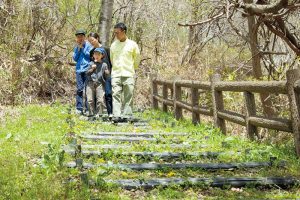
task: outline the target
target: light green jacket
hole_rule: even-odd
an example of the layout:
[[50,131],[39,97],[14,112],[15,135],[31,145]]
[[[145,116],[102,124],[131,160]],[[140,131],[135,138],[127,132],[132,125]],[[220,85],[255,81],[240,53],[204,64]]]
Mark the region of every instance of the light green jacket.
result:
[[126,39],[123,43],[118,40],[114,41],[111,46],[110,51],[110,56],[112,64],[112,72],[111,74],[112,78],[115,77],[133,77],[135,74],[135,69],[137,69],[139,65],[140,59],[140,51],[138,46],[137,43],[129,39]]

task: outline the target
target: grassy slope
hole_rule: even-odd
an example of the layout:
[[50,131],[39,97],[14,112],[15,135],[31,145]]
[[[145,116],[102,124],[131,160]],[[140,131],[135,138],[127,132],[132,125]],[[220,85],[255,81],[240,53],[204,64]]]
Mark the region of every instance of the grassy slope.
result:
[[[250,198],[294,198],[300,195],[297,188],[283,190],[274,188],[257,191],[253,188],[244,188],[240,190],[209,188],[189,188],[172,187],[164,189],[160,188],[149,191],[128,191],[112,188],[88,190],[78,182],[65,184],[65,180],[71,175],[75,178],[79,172],[73,169],[67,169],[60,166],[61,154],[60,146],[68,142],[64,135],[69,132],[81,133],[88,130],[93,131],[97,130],[116,131],[132,131],[139,132],[143,130],[132,127],[121,128],[113,126],[82,121],[77,117],[68,113],[68,107],[57,104],[50,106],[42,106],[32,105],[24,107],[8,108],[1,112],[0,139],[0,199],[88,199],[92,196],[107,199],[130,199],[134,198],[161,199],[184,199],[213,198],[225,199]],[[220,134],[218,130],[212,129],[210,125],[193,126],[189,121],[175,121],[171,115],[158,112],[147,111],[142,117],[151,119],[152,128],[158,130],[190,133],[190,137],[176,137],[180,141],[185,142],[190,139],[194,140],[192,147],[185,151],[220,151],[229,153],[221,156],[219,161],[225,162],[236,161],[268,161],[270,154],[288,162],[288,169],[273,168],[254,171],[235,171],[212,173],[196,170],[177,171],[171,170],[164,170],[152,172],[113,171],[104,178],[147,178],[155,176],[160,177],[184,177],[189,176],[206,177],[219,175],[224,176],[262,176],[291,175],[300,177],[299,168],[299,163],[294,154],[292,141],[284,142],[280,145],[262,144],[234,137],[226,137]],[[120,158],[123,162],[144,162],[135,159],[131,160],[110,156],[95,160],[99,162],[106,162],[110,160],[117,162]],[[153,150],[153,145],[145,143],[139,146],[134,146],[132,150]],[[232,156],[229,152],[244,151],[246,149],[252,149],[249,155]],[[202,149],[197,147],[197,142],[208,145]],[[230,147],[225,148],[220,144],[226,140]],[[164,148],[156,151],[169,151],[172,149]],[[66,161],[72,158],[65,156]],[[210,137],[207,141],[204,136]],[[95,176],[100,172],[95,171]],[[179,148],[172,151],[180,151]]]

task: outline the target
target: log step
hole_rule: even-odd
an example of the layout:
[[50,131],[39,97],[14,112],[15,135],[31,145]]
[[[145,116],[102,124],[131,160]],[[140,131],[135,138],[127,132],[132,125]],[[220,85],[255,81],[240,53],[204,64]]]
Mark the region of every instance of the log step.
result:
[[97,133],[91,133],[93,134],[85,133],[82,134],[86,135],[91,135],[108,136],[123,136],[140,137],[151,137],[168,136],[186,136],[189,134],[185,133],[177,133],[173,132],[167,133],[147,132],[148,133],[140,132],[136,133],[128,132],[99,132]]
[[[81,147],[83,149],[125,149],[132,148],[132,146],[130,145],[112,144],[94,145],[96,144],[82,144]],[[192,145],[184,144],[167,144],[169,145],[162,144],[158,144],[156,145],[151,145],[155,148],[180,148],[178,149],[184,148],[188,148],[192,147]],[[203,144],[201,145],[196,145],[193,147],[198,148],[205,148],[209,146],[204,144]],[[73,145],[66,145],[62,147],[64,148],[62,149],[68,149],[76,147]]]
[[77,167],[81,168],[82,167],[86,169],[93,168],[102,167],[119,169],[130,170],[138,170],[136,171],[145,170],[150,170],[171,169],[184,169],[189,168],[193,169],[210,170],[226,170],[250,168],[259,168],[268,167],[272,166],[272,162],[258,162],[236,163],[188,163],[166,164],[151,163],[133,164],[99,164],[83,163],[83,159],[77,159],[76,162],[70,162],[65,165],[68,167],[73,168]]
[[[216,152],[200,152],[202,153],[197,152],[193,153],[182,153],[162,152],[125,152],[119,153],[117,152],[113,154],[117,156],[128,156],[147,157],[151,157],[151,158],[155,157],[163,159],[177,158],[190,157],[195,157],[210,158],[214,158],[218,157],[220,153]],[[104,153],[96,150],[82,150],[81,154],[87,156],[94,156],[92,155],[100,156]],[[75,151],[74,149],[70,150],[71,149],[65,149],[65,152],[70,154],[75,155]]]
[[[256,186],[273,186],[286,188],[292,186],[299,184],[299,180],[292,177],[265,177],[257,178],[237,177],[233,177],[229,178],[225,177],[220,177],[216,178],[160,178],[145,180],[132,179],[114,180],[106,180],[106,183],[111,183],[121,187],[125,189],[151,189],[159,186],[163,186],[165,187],[173,185],[187,186],[200,185],[204,185],[212,187],[221,187],[228,186],[240,188],[241,187],[245,187],[251,185],[251,187]],[[95,185],[95,182],[90,181],[92,185]]]
[[95,140],[108,140],[125,141],[132,142],[149,141],[156,141],[154,142],[158,141],[158,139],[145,137],[134,137],[118,136],[109,136],[93,135],[81,135],[80,137],[84,139]]

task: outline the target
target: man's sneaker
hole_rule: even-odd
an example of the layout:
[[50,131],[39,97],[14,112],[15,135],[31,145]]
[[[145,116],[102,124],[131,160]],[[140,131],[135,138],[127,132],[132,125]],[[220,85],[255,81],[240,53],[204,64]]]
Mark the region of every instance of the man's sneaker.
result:
[[130,117],[127,118],[127,119],[129,123],[135,123],[140,121],[141,120],[132,116]]
[[123,119],[120,117],[112,117],[112,122],[115,123],[119,123],[123,122]]
[[96,116],[92,115],[89,115],[88,117],[88,121],[95,121],[96,120]]

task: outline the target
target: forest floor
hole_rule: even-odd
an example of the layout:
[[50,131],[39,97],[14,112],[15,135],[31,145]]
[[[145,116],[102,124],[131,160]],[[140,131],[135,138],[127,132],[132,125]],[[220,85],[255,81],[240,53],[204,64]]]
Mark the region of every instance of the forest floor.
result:
[[[276,185],[268,186],[258,186],[250,184],[241,188],[226,185],[220,188],[204,184],[188,185],[179,185],[173,184],[167,187],[156,187],[152,189],[123,189],[113,184],[107,184],[104,180],[136,179],[141,181],[156,178],[180,178],[184,179],[188,177],[206,178],[223,177],[292,177],[300,179],[300,160],[295,156],[293,140],[288,140],[277,143],[251,141],[241,137],[222,134],[210,124],[193,125],[189,120],[175,120],[171,114],[151,110],[147,110],[142,113],[135,113],[136,117],[146,120],[149,125],[140,127],[129,124],[118,126],[99,121],[89,121],[75,114],[69,105],[63,105],[57,103],[49,105],[31,105],[15,107],[1,107],[0,114],[0,199],[153,199],[282,199],[294,199],[300,196],[299,184],[285,188]],[[89,178],[96,180],[97,186],[87,186],[79,179],[83,169],[66,167],[67,163],[74,161],[74,157],[63,150],[63,146],[73,141],[70,135],[80,138],[83,134],[96,134],[102,132],[126,132],[140,134],[147,132],[158,133],[152,140],[134,143],[125,141],[103,140],[98,141],[79,139],[77,142],[87,145],[125,145],[125,147],[112,150],[102,150],[98,148],[93,150],[102,151],[100,156],[90,156],[84,158],[84,162],[108,166],[89,169]],[[209,152],[218,152],[218,158],[208,158],[197,156],[186,156],[167,161],[168,164],[189,163],[212,163],[216,164],[227,163],[269,162],[271,157],[276,159],[271,166],[247,169],[241,168],[226,170],[217,170],[209,171],[197,168],[175,169],[171,167],[167,168],[151,170],[132,170],[108,167],[117,164],[142,163],[163,164],[167,162],[158,157],[151,158],[125,155],[129,152],[155,152],[160,153],[165,152],[190,154],[195,153],[201,154]],[[184,145],[176,147],[172,147],[173,144]],[[172,134],[161,137],[166,133]],[[180,135],[175,133],[185,133]]]

